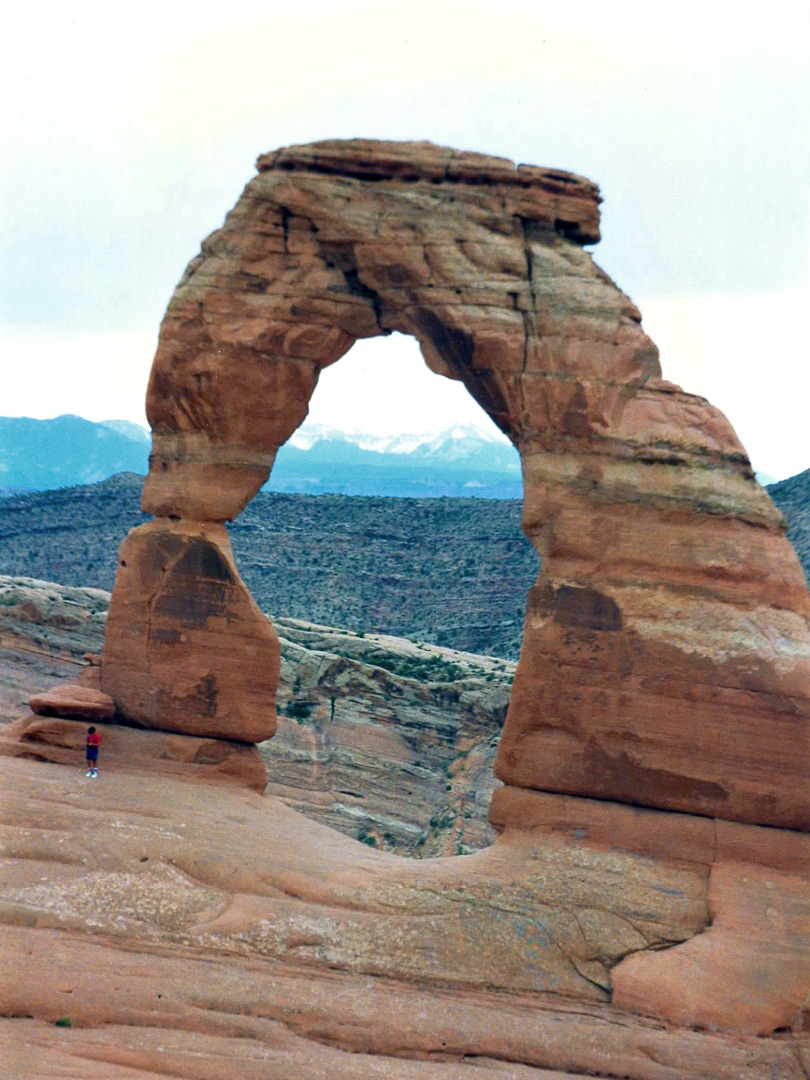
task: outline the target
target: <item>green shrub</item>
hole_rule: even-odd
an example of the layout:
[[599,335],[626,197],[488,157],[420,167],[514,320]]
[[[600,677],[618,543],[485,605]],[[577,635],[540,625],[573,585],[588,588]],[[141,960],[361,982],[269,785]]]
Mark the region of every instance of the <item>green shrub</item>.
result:
[[314,705],[312,702],[304,700],[289,700],[284,708],[284,714],[289,717],[296,719],[308,719],[313,711]]

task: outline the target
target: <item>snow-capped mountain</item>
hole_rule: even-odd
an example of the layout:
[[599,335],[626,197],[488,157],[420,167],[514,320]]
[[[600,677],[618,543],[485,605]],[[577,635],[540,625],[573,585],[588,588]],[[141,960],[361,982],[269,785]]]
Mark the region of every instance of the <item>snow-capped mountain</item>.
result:
[[419,497],[424,496],[470,496],[500,498],[520,498],[522,490],[519,458],[516,451],[502,433],[470,424],[459,424],[442,431],[385,435],[356,431],[346,431],[319,424],[303,424],[280,451],[267,488],[278,491]]
[[489,430],[474,424],[459,424],[445,430],[407,434],[375,434],[353,430],[343,430],[325,425],[304,423],[291,437],[288,444],[302,450],[311,449],[317,442],[348,442],[363,449],[381,453],[410,454],[417,451],[427,455],[443,450],[450,444],[463,443],[467,444],[480,443],[509,446],[508,439],[495,429]]
[[[268,485],[269,490],[318,494],[328,493],[390,496],[474,496],[498,498],[519,498],[522,492],[518,454],[500,433],[471,425],[457,425],[440,432],[382,435],[304,424],[280,450]],[[0,487],[8,489],[47,489],[96,482],[120,471],[147,472],[151,433],[129,421],[114,420],[97,423],[68,415],[49,420],[22,418],[0,418]]]
[[114,431],[137,444],[144,445],[151,447],[151,434],[149,430],[131,421],[123,419],[113,419],[100,422],[102,426]]
[[[473,424],[458,424],[441,431],[383,435],[304,423],[279,450],[267,489],[289,493],[419,497],[451,497],[522,498],[520,462],[516,451],[501,432]],[[92,422],[72,414],[44,420],[21,417],[0,417],[0,492],[52,489],[94,483],[120,472],[146,473],[152,435],[144,428],[127,420]],[[757,475],[761,483],[772,482],[770,477]]]

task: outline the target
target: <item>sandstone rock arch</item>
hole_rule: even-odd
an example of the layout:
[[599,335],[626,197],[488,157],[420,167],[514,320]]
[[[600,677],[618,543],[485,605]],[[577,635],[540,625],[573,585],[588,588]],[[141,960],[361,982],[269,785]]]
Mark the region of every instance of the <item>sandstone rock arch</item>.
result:
[[303,421],[320,369],[339,360],[355,340],[396,330],[415,336],[431,369],[461,382],[521,451],[524,479],[524,530],[544,558],[541,575],[529,598],[523,648],[496,769],[506,784],[491,812],[500,826],[532,820],[534,791],[552,791],[810,830],[810,597],[778,512],[755,482],[745,451],[725,418],[704,400],[661,380],[656,348],[641,328],[639,312],[582,249],[599,239],[598,188],[571,174],[433,146],[355,140],[289,148],[259,158],[258,171],[220,230],[208,237],[174,293],[163,322],[146,398],[154,445],[142,505],[156,520],[129,535],[122,548],[105,645],[101,680],[123,714],[154,727],[254,741],[272,736],[279,649],[270,623],[259,613],[236,572],[223,523],[238,514],[269,476],[277,449]]

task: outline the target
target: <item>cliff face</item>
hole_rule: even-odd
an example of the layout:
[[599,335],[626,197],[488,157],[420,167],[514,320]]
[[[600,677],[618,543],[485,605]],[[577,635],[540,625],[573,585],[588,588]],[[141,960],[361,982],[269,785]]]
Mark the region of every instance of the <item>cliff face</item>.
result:
[[512,663],[377,635],[358,635],[288,620],[277,620],[282,652],[279,730],[273,740],[262,744],[271,791],[308,815],[376,847],[418,856],[467,853],[484,846],[495,837],[486,816],[496,782],[492,769],[514,674]]

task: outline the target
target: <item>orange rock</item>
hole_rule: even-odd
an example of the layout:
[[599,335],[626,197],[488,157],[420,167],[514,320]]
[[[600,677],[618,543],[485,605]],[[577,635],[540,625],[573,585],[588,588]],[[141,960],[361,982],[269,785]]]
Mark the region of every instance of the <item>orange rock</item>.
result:
[[[640,326],[640,312],[581,247],[599,239],[597,186],[575,175],[426,144],[350,140],[286,148],[259,158],[259,170],[220,230],[208,237],[177,288],[164,319],[146,396],[154,447],[143,497],[144,511],[193,523],[220,522],[237,515],[270,473],[277,449],[303,420],[321,369],[337,361],[357,339],[399,331],[416,336],[429,367],[461,382],[521,451],[524,479],[524,530],[543,557],[543,570],[527,606],[523,648],[496,769],[499,778],[514,787],[565,792],[760,824],[810,830],[810,596],[780,515],[756,483],[744,450],[726,418],[707,402],[662,379],[656,348]],[[252,659],[234,660],[244,641],[261,637],[253,617],[219,620],[188,573],[184,578],[202,625],[181,628],[178,603],[152,620],[152,589],[164,589],[157,569],[141,577],[120,571],[108,624],[102,682],[124,713],[154,725],[248,739],[267,736],[246,700],[265,697],[277,677]],[[213,678],[230,690],[216,700],[204,690]]]
[[657,953],[633,953],[612,970],[613,1002],[619,1007],[658,1017],[682,1026],[727,1029],[761,1035],[792,1027],[803,1028],[810,987],[810,953],[805,946],[810,937],[810,880],[742,864],[720,864],[712,870],[709,887],[710,929],[683,944]]
[[279,674],[279,644],[274,629],[259,610],[238,575],[224,526],[160,520],[133,530],[122,546],[108,620],[102,666],[102,685],[123,715],[146,726],[202,736],[257,742],[271,737],[276,727],[275,698]]
[[[29,1080],[31,1059],[45,1078],[142,1076],[227,1080],[225,1066],[252,1080],[289,1077],[405,1080],[592,1076],[633,1080],[801,1080],[810,1052],[807,1001],[809,879],[798,867],[786,874],[715,855],[698,837],[711,822],[685,823],[682,850],[669,849],[683,816],[546,796],[550,829],[512,830],[490,848],[467,857],[415,861],[384,854],[307,820],[275,799],[223,784],[191,783],[193,771],[167,776],[161,746],[202,741],[152,732],[126,732],[154,753],[128,769],[124,743],[113,776],[95,781],[46,761],[3,758],[0,815],[6,838],[0,911],[0,953],[9,967],[0,982],[0,1038],[9,1038],[3,1080]],[[66,743],[71,722],[37,719],[36,725],[61,725],[51,736]],[[731,825],[732,831],[767,835],[763,851],[778,830]],[[687,857],[692,838],[701,849]]]
[[46,692],[32,695],[28,703],[33,712],[39,715],[61,717],[75,719],[104,720],[112,718],[115,714],[115,702],[110,696],[97,689],[76,683],[65,683],[56,686]]
[[[141,771],[146,775],[172,776],[214,783],[223,782],[262,793],[266,786],[267,776],[257,747],[222,740],[144,731],[117,725],[105,725],[102,729],[101,767],[105,776]],[[69,720],[28,716],[5,727],[0,732],[0,755],[25,758],[84,768],[85,756],[86,725]]]

